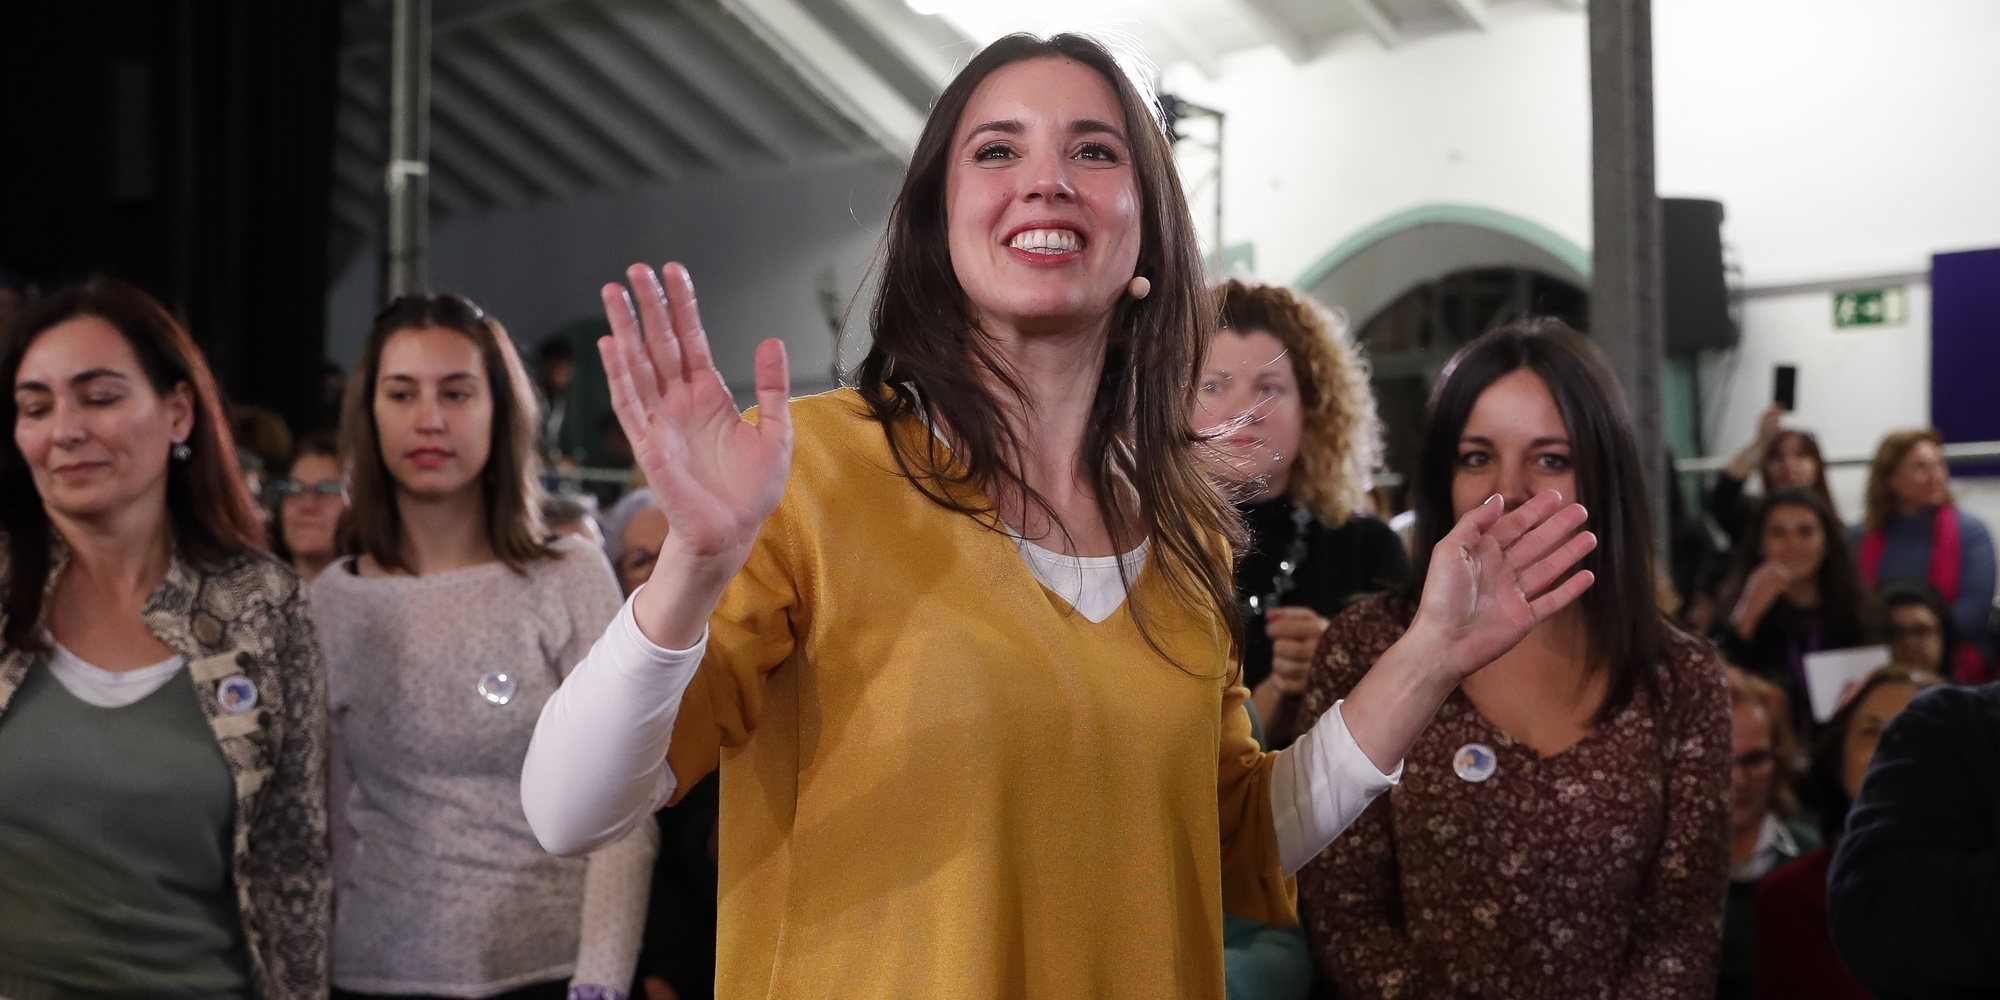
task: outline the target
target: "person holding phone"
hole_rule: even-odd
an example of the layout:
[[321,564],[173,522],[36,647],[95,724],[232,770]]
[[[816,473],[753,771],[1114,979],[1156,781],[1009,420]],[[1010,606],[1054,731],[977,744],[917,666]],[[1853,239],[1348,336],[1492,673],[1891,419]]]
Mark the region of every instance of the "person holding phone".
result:
[[1795,409],[1798,379],[1796,366],[1782,364],[1774,369],[1773,404],[1760,415],[1756,435],[1732,460],[1729,466],[1718,474],[1707,495],[1708,514],[1729,539],[1732,549],[1740,547],[1749,531],[1751,517],[1758,505],[1755,498],[1746,494],[1747,481],[1753,473],[1761,474],[1763,487],[1767,493],[1786,488],[1808,488],[1819,494],[1838,517],[1838,509],[1827,485],[1824,459],[1817,439],[1810,431],[1782,426],[1783,417]]

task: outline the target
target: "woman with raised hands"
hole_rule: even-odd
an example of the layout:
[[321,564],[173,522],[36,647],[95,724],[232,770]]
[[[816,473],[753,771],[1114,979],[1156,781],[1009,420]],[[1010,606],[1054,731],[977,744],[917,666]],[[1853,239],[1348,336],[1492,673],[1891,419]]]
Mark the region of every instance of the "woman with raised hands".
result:
[[603,289],[614,336],[600,342],[618,416],[673,527],[651,576],[545,708],[523,772],[523,804],[543,845],[565,854],[616,838],[718,765],[721,769],[719,996],[1222,997],[1221,911],[1290,924],[1288,877],[1394,779],[1402,752],[1451,688],[1589,588],[1591,575],[1569,571],[1594,543],[1582,509],[1548,493],[1510,513],[1481,504],[1441,541],[1418,622],[1345,702],[1283,753],[1257,750],[1234,666],[1235,603],[1226,544],[1239,533],[1222,493],[1203,471],[1190,425],[1199,357],[1214,323],[1190,221],[1155,108],[1100,45],[1080,36],[1015,36],[985,48],[942,94],[924,128],[889,223],[871,347],[854,387],[791,403],[782,345],[758,347],[755,420],[739,415],[713,362],[685,269],[629,269],[637,315],[620,285]]
[[1319,649],[1304,697],[1305,719],[1323,721],[1345,702],[1348,720],[1359,721],[1358,698],[1432,612],[1440,574],[1461,575],[1449,541],[1496,495],[1528,512],[1551,490],[1589,502],[1601,543],[1583,563],[1597,583],[1564,613],[1541,616],[1529,635],[1453,691],[1420,737],[1398,747],[1408,758],[1402,782],[1300,873],[1301,915],[1342,998],[1527,997],[1549,1000],[1710,996],[1714,991],[1730,853],[1731,719],[1725,673],[1712,645],[1673,626],[1655,606],[1650,501],[1624,395],[1594,345],[1554,318],[1531,318],[1493,329],[1457,351],[1434,386],[1411,479],[1419,551],[1412,590],[1364,599],[1336,617]]

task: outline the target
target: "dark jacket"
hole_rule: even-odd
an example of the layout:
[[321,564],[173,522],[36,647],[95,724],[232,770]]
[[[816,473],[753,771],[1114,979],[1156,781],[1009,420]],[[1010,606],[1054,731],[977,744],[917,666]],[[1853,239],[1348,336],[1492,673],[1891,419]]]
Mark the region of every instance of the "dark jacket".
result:
[[1940,687],[1923,692],[1887,726],[1852,812],[1829,879],[1829,911],[1834,941],[1856,978],[1877,996],[1889,1000],[1949,1000],[2000,995],[2000,682],[1974,687]]
[[[1355,515],[1337,529],[1308,518],[1305,528],[1305,557],[1294,575],[1290,591],[1277,603],[1281,606],[1308,607],[1329,620],[1352,601],[1366,594],[1400,588],[1410,577],[1410,562],[1400,537],[1382,521],[1366,515]],[[1283,498],[1243,508],[1251,543],[1234,570],[1238,599],[1268,595],[1297,534],[1292,501]],[[1253,688],[1271,674],[1272,647],[1260,616],[1246,617],[1243,685]]]

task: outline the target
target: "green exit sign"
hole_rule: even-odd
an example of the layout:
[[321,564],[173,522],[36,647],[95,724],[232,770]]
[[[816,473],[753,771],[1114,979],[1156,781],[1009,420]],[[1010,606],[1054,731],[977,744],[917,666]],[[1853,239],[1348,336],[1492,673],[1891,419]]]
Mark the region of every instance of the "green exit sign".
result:
[[1833,297],[1835,328],[1900,325],[1907,321],[1905,289],[1897,287],[1882,289],[1860,289],[1836,292]]

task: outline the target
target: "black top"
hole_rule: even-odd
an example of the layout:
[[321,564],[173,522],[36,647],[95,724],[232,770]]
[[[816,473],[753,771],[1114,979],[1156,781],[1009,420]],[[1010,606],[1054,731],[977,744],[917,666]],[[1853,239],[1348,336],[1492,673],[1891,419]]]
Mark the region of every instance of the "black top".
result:
[[1828,882],[1830,921],[1835,944],[1857,979],[1880,999],[1943,1000],[2000,995],[2000,777],[2000,682],[1974,687],[1941,686],[1920,694],[1886,729],[1853,809]]
[[[1315,520],[1306,520],[1304,554],[1277,606],[1304,606],[1329,619],[1361,595],[1400,588],[1410,578],[1410,562],[1400,537],[1381,520],[1358,514],[1340,528],[1329,528]],[[1243,507],[1251,545],[1236,565],[1235,582],[1239,602],[1257,596],[1259,608],[1255,613],[1246,605],[1243,686],[1253,688],[1271,674],[1272,651],[1261,612],[1280,575],[1279,564],[1287,558],[1298,535],[1292,501],[1282,498]]]
[[1726,470],[1717,474],[1706,497],[1709,515],[1728,538],[1732,550],[1741,544],[1754,516],[1757,500],[1746,495],[1746,481],[1732,476]]
[[1805,688],[1802,659],[1806,653],[1863,646],[1868,639],[1859,621],[1838,619],[1818,609],[1801,609],[1780,595],[1749,638],[1742,637],[1725,621],[1717,630],[1714,640],[1728,662],[1775,684],[1786,691],[1793,714],[1794,731],[1806,740],[1814,729],[1809,698]]

